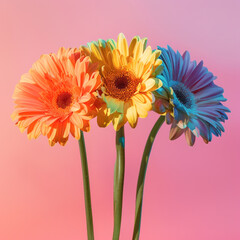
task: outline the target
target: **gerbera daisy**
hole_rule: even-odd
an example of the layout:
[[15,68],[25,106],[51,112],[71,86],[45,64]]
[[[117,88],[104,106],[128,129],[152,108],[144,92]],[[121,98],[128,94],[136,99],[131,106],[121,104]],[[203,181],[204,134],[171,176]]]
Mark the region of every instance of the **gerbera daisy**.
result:
[[99,93],[103,101],[102,107],[98,113],[97,120],[100,127],[106,127],[112,120],[115,130],[117,131],[128,121],[130,125],[134,128],[138,122],[138,117],[143,118],[147,117],[148,111],[152,109],[152,96],[151,92],[161,87],[162,83],[156,76],[161,72],[162,68],[161,64],[162,60],[158,59],[161,50],[152,51],[150,46],[146,47],[147,39],[141,39],[137,36],[133,38],[129,47],[125,36],[121,33],[118,37],[117,43],[111,39],[106,41],[102,40],[98,40],[98,42],[92,42],[88,44],[88,47],[83,47],[86,54],[90,56],[92,61],[98,63],[103,84],[101,90]]
[[222,102],[227,100],[223,96],[223,89],[214,84],[216,77],[203,66],[203,60],[198,64],[194,61],[190,61],[190,56],[187,51],[181,56],[179,52],[174,52],[168,45],[168,49],[157,47],[162,51],[162,55],[160,57],[163,61],[164,70],[161,75],[157,76],[163,81],[163,87],[154,92],[156,99],[153,107],[155,111],[161,114],[166,114],[167,123],[172,124],[170,132],[170,139],[173,140],[179,137],[184,133],[188,144],[191,146],[195,143],[195,136],[201,136],[206,144],[212,139],[212,133],[216,136],[221,136],[221,132],[225,132],[221,123],[228,119],[226,112],[230,112],[229,109],[222,105]]
[[83,53],[81,49],[68,49],[60,48],[57,54],[42,55],[40,59],[34,63],[30,71],[22,76],[20,81],[17,85],[13,96],[16,104],[12,118],[23,132],[27,128],[28,139],[36,138],[41,134],[45,135],[49,138],[49,143],[52,147],[57,142],[62,145],[66,144],[70,132],[76,139],[80,139],[80,130],[89,131],[89,120],[93,118],[97,113],[97,109],[94,103],[96,99],[96,89],[100,86],[101,82],[100,76],[97,69],[97,65],[90,62],[90,58]]

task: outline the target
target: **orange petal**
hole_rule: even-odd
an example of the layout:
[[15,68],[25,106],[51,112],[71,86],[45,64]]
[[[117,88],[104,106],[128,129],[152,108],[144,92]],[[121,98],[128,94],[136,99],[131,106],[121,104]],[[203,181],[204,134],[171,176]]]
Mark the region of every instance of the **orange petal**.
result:
[[72,123],[73,124],[79,128],[81,129],[83,126],[83,122],[81,118],[77,113],[73,113],[70,118],[70,120]]

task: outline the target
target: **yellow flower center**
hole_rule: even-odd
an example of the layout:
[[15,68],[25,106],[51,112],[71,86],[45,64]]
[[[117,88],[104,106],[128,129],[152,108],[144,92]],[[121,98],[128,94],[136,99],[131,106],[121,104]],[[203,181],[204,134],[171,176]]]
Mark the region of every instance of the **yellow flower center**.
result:
[[72,101],[72,95],[68,92],[62,92],[57,96],[56,103],[59,108],[60,108],[64,109],[69,106],[71,105]]
[[140,81],[135,77],[133,73],[130,72],[125,70],[114,70],[112,71],[108,71],[108,72],[104,74],[103,80],[104,86],[106,89],[108,94],[112,97],[125,101],[129,100],[134,94]]

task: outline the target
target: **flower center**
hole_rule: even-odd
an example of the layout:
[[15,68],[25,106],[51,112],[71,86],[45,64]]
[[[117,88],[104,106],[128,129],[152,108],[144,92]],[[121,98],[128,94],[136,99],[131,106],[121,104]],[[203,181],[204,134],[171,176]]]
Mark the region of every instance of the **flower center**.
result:
[[125,89],[127,87],[129,80],[130,79],[126,76],[122,76],[124,77],[120,77],[115,79],[115,86],[119,89]]
[[134,94],[140,81],[134,75],[134,74],[128,71],[124,70],[116,70],[112,71],[109,71],[104,74],[103,80],[104,86],[106,89],[109,95],[115,98],[125,101],[129,100]]
[[68,92],[63,92],[59,94],[56,100],[57,106],[60,108],[64,109],[69,106],[71,105],[72,101],[72,95]]
[[171,86],[178,100],[187,108],[192,108],[190,107],[194,106],[195,102],[194,96],[188,88],[184,86],[185,85],[179,82],[176,82]]

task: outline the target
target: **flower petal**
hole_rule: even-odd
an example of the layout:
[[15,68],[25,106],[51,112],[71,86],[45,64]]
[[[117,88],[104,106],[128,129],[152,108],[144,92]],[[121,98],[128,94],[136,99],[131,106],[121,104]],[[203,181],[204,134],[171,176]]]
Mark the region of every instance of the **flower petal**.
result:
[[117,47],[122,55],[127,56],[128,56],[129,52],[128,51],[128,46],[127,41],[123,33],[120,33],[118,37],[117,43]]
[[142,85],[140,91],[140,92],[144,92],[153,91],[161,87],[162,85],[162,83],[160,79],[156,78],[150,78],[146,80],[142,83]]
[[137,124],[138,119],[137,110],[136,112],[136,107],[130,104],[132,103],[129,101],[127,103],[126,102],[124,107],[126,110],[126,116],[129,123],[132,128],[135,128]]
[[170,130],[169,137],[170,140],[174,140],[181,136],[183,134],[184,130],[180,128],[175,124],[177,123],[173,123]]
[[195,142],[195,138],[196,138],[194,134],[193,134],[189,128],[187,130],[186,128],[185,135],[186,139],[189,146],[193,146]]

